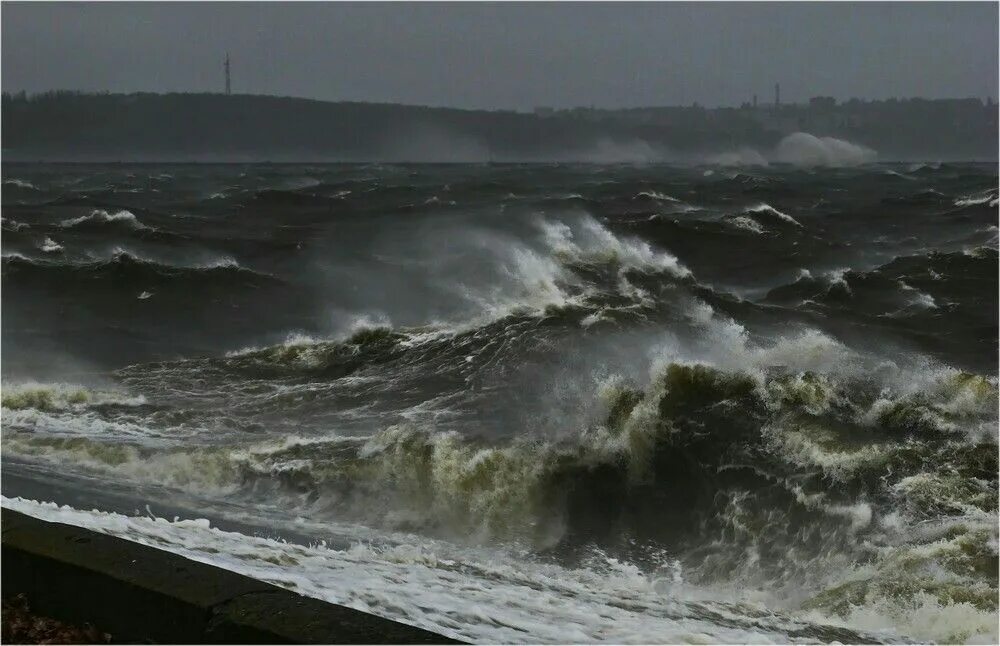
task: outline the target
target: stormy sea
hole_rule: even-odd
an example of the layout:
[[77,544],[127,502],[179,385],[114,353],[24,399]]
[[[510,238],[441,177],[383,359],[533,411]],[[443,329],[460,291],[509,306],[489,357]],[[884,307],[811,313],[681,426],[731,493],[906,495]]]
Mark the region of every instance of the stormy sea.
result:
[[2,434],[3,506],[42,518],[77,524],[230,569],[307,594],[473,642],[996,642],[998,585],[997,484],[998,177],[996,164],[863,164],[852,167],[550,164],[112,165],[4,164],[2,195]]

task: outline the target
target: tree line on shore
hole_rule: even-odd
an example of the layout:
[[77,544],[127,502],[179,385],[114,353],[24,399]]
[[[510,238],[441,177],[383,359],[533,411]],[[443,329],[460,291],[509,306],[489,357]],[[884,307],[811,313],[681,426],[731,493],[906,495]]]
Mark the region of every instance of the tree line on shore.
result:
[[881,158],[996,159],[997,107],[974,99],[955,100],[851,101],[840,104],[821,96],[809,104],[710,109],[699,106],[605,110],[589,108],[527,112],[474,110],[378,103],[330,102],[288,97],[199,93],[125,94],[56,91],[33,95],[4,93],[2,100],[3,150],[5,158],[59,160],[110,159],[260,159],[343,160],[394,159],[420,161],[560,160],[609,161],[719,153],[740,148],[768,149],[792,131],[847,139],[878,151]]

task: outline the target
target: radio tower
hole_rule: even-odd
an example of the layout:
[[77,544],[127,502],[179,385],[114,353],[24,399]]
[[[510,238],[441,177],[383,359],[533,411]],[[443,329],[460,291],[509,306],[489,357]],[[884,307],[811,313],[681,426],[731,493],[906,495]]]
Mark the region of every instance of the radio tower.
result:
[[229,53],[227,52],[224,64],[225,78],[225,94],[230,96],[231,92],[231,85],[230,64],[230,60]]

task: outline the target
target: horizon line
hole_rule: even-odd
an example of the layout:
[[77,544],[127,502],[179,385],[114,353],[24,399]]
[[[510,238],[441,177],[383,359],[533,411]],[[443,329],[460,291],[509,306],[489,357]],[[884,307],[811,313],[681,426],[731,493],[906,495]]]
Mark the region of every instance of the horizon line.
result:
[[651,104],[626,107],[600,107],[593,104],[568,107],[558,107],[546,105],[537,105],[531,108],[484,108],[354,99],[321,99],[306,96],[235,92],[228,94],[224,91],[123,91],[66,89],[60,88],[29,93],[25,90],[0,90],[5,98],[21,95],[27,99],[63,94],[82,96],[127,96],[146,95],[159,96],[182,95],[200,95],[224,97],[230,99],[242,97],[284,99],[336,104],[389,105],[393,106],[476,112],[503,112],[532,115],[542,111],[561,112],[582,111],[605,112],[621,112],[635,110],[664,109],[738,110],[747,109],[764,111],[784,107],[809,107],[814,99],[833,99],[837,107],[849,104],[896,103],[919,101],[931,102],[946,101],[968,101],[975,100],[985,107],[998,106],[990,94],[984,99],[979,96],[957,96],[930,98],[923,96],[892,97],[884,99],[870,99],[861,97],[839,100],[829,95],[816,94],[804,102],[789,102],[785,103],[761,102],[753,107],[748,100],[739,105],[721,105],[709,106],[694,102],[690,104]]

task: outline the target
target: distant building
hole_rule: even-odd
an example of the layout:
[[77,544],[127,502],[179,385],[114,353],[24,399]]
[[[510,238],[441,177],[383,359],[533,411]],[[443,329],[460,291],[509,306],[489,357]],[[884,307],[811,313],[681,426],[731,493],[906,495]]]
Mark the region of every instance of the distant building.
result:
[[543,106],[539,106],[534,108],[534,115],[541,117],[548,117],[554,115],[554,109],[550,107]]

